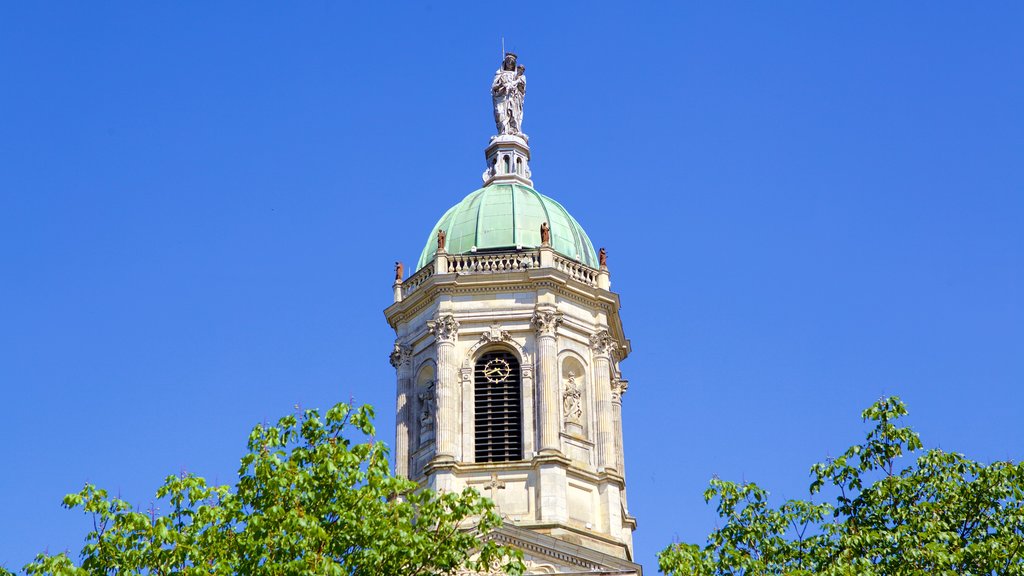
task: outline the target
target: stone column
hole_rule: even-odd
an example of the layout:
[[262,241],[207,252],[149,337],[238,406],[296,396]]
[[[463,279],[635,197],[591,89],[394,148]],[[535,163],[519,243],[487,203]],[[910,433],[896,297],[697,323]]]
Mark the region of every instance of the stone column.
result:
[[[622,397],[628,388],[628,381],[620,378],[613,381],[611,385],[611,393],[615,444],[616,460],[616,467],[619,475],[625,477],[624,466],[624,454],[622,428]],[[625,494],[623,494],[623,500],[625,500]]]
[[612,400],[611,375],[611,357],[617,347],[616,343],[607,330],[601,330],[591,336],[590,343],[594,359],[594,384],[597,415],[597,434],[598,468],[607,471],[614,471],[616,466],[614,423]]
[[459,323],[451,314],[439,316],[436,321],[428,322],[428,326],[435,338],[437,355],[437,370],[436,393],[437,408],[436,423],[436,459],[454,461],[459,453],[458,446],[460,439],[460,407],[459,402],[461,382],[459,378],[455,355],[455,343],[458,333]]
[[557,365],[556,329],[564,317],[552,307],[539,307],[533,316],[532,325],[537,329],[537,350],[538,372],[537,378],[539,425],[540,439],[538,452],[542,454],[547,453],[560,453],[559,429],[560,409],[558,398],[559,383]]
[[412,350],[411,346],[404,346],[396,342],[390,357],[390,363],[396,368],[397,384],[396,427],[395,456],[395,475],[402,477],[409,477],[410,414],[410,397],[412,382],[411,368]]

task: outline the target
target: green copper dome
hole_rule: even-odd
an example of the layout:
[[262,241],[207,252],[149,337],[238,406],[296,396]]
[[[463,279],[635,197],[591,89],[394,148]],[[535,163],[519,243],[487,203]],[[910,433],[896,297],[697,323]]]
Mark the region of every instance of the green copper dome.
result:
[[549,222],[552,248],[559,253],[594,268],[599,265],[592,243],[580,225],[559,203],[522,184],[516,183],[490,184],[471,193],[445,213],[431,231],[417,265],[417,270],[433,260],[437,246],[437,231],[442,228],[446,233],[446,251],[450,254],[470,253],[474,248],[478,251],[516,247],[533,248],[541,245],[540,229],[542,222]]

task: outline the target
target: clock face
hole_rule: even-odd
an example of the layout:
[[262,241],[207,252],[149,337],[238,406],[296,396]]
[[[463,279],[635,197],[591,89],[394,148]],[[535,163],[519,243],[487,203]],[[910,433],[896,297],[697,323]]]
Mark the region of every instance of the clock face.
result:
[[483,373],[487,380],[494,383],[504,382],[510,376],[511,370],[509,363],[503,359],[499,358],[494,358],[486,363],[483,369]]

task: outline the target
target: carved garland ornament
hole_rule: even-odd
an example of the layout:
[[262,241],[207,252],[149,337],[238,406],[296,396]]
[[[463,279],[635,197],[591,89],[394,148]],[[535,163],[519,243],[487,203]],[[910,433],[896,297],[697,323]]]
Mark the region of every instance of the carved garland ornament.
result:
[[483,333],[480,338],[480,345],[495,342],[507,342],[511,340],[511,336],[509,332],[505,330],[502,330],[498,324],[491,325],[489,330]]
[[454,342],[457,337],[460,325],[453,315],[440,316],[436,321],[431,321],[427,323],[429,330],[438,342]]
[[601,330],[590,336],[590,345],[595,355],[602,356],[612,356],[618,347],[617,343],[607,330]]

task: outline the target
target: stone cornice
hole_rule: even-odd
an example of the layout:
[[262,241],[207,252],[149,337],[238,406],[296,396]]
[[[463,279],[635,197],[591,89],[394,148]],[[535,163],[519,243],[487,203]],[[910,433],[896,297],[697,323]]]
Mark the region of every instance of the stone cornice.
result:
[[529,460],[502,462],[476,463],[459,462],[452,460],[433,460],[424,467],[423,473],[424,477],[440,471],[448,471],[461,475],[477,472],[506,472],[527,471],[539,468],[544,465],[553,464],[559,465],[565,468],[567,477],[576,479],[596,485],[613,484],[621,489],[625,487],[624,477],[615,471],[607,471],[593,472],[575,466],[570,459],[559,454],[545,454],[536,456]]
[[[442,297],[495,294],[513,292],[533,292],[548,290],[556,295],[603,311],[608,316],[608,330],[619,344],[619,360],[624,359],[630,353],[630,345],[623,332],[619,316],[620,300],[616,293],[590,286],[573,280],[561,271],[551,268],[542,268],[498,274],[439,274],[427,278],[418,290],[400,302],[392,304],[384,312],[389,323],[395,330],[403,322],[416,317],[426,308],[435,304]],[[582,326],[566,317],[564,322]]]

